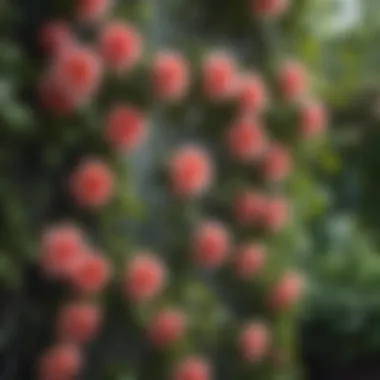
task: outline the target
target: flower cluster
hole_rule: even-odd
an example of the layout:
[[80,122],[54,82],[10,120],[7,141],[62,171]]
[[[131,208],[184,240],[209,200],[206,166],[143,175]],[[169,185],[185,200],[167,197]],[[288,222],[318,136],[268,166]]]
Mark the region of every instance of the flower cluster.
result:
[[[217,270],[224,266],[232,267],[237,280],[248,284],[263,275],[270,264],[270,247],[265,245],[267,234],[278,234],[288,225],[292,217],[290,204],[281,189],[292,173],[294,167],[291,146],[272,135],[267,125],[266,112],[276,105],[276,100],[297,109],[296,132],[300,139],[319,138],[326,126],[326,112],[320,102],[309,97],[310,89],[308,75],[300,63],[293,61],[285,61],[279,66],[274,79],[275,89],[273,93],[274,101],[270,102],[270,90],[261,76],[256,72],[248,72],[240,67],[231,55],[219,51],[205,56],[201,69],[202,94],[206,102],[223,105],[226,101],[235,104],[236,115],[221,136],[221,145],[225,147],[222,159],[246,168],[247,177],[241,178],[250,185],[238,190],[229,201],[229,208],[232,212],[232,222],[226,223],[215,218],[198,221],[193,230],[189,232],[188,250],[193,262],[197,267],[208,270]],[[176,148],[168,163],[168,182],[173,195],[184,201],[202,201],[204,196],[212,194],[214,189],[219,187],[217,161],[213,159],[212,152],[199,145],[189,144]],[[237,344],[242,360],[252,366],[269,359],[275,350],[270,325],[253,316],[254,320],[248,320],[237,337]],[[301,296],[304,282],[300,273],[282,268],[265,293],[266,303],[273,313],[283,312],[293,307]],[[175,373],[175,379],[207,379],[211,376],[210,365],[204,357],[196,356],[181,362]],[[256,2],[257,9],[269,14],[280,10],[269,9],[276,5],[269,2]],[[251,238],[247,239],[233,233],[237,230],[250,231]],[[248,178],[253,170],[258,173],[257,179]],[[257,239],[257,231],[264,233],[263,238]]]
[[[245,184],[233,193],[226,203],[230,220],[225,222],[220,215],[197,220],[188,234],[183,251],[195,267],[212,273],[224,267],[231,270],[236,281],[245,287],[264,274],[270,262],[270,247],[265,237],[280,233],[291,220],[291,208],[281,186],[291,176],[294,166],[291,147],[273,137],[267,125],[266,115],[273,105],[272,96],[297,108],[297,134],[304,139],[317,137],[324,131],[327,121],[326,111],[319,101],[309,96],[309,79],[305,68],[298,62],[288,60],[279,66],[274,79],[275,89],[272,94],[263,77],[256,71],[244,69],[228,52],[217,51],[206,55],[200,65],[201,99],[214,105],[233,104],[235,113],[217,138],[225,161],[245,170],[238,173]],[[96,43],[82,43],[68,23],[58,20],[49,21],[40,32],[40,45],[46,56],[46,66],[38,83],[38,97],[43,111],[54,117],[66,117],[81,112],[85,106],[95,104],[102,91],[105,74],[121,79],[130,75],[145,54],[142,36],[134,25],[109,18],[112,3],[108,0],[76,0],[75,22],[94,25],[96,32]],[[41,270],[50,280],[63,282],[71,290],[72,298],[58,310],[55,326],[55,344],[44,353],[37,365],[40,379],[64,379],[76,377],[83,365],[81,346],[94,340],[102,322],[102,309],[97,300],[113,277],[114,270],[105,253],[99,251],[78,227],[69,222],[50,225],[42,234],[39,259]],[[163,296],[170,285],[171,275],[167,264],[161,255],[153,250],[138,249],[128,254],[120,286],[126,302],[134,308],[159,305],[145,323],[146,339],[154,349],[163,351],[190,336],[190,311],[180,305],[168,304]],[[201,202],[223,183],[218,182],[218,163],[212,150],[195,143],[184,143],[172,150],[166,163],[167,184],[171,195],[182,202]],[[67,190],[74,204],[85,211],[105,208],[117,196],[117,178],[111,162],[101,156],[84,156],[74,167],[67,181]],[[148,116],[139,106],[115,99],[102,118],[101,140],[113,154],[132,153],[141,147],[148,135]],[[147,75],[151,96],[162,104],[172,105],[184,101],[193,83],[188,60],[177,51],[158,51],[151,59]],[[248,316],[235,335],[235,344],[242,360],[252,366],[262,363],[273,351],[273,338],[270,324],[255,316]],[[268,307],[275,313],[283,312],[294,306],[302,294],[303,282],[299,273],[290,270],[279,274],[265,295]],[[212,364],[204,355],[186,352],[171,368],[171,380],[210,380],[213,376]],[[251,9],[258,15],[273,17],[283,12],[289,2],[254,0]]]
[[38,371],[40,378],[45,379],[58,377],[70,378],[76,375],[82,367],[81,345],[92,341],[96,335],[100,327],[102,316],[101,310],[95,301],[96,296],[106,288],[111,276],[111,266],[106,257],[92,248],[85,239],[84,234],[78,227],[68,224],[61,224],[47,228],[42,237],[41,244],[40,265],[45,274],[52,279],[66,283],[72,290],[72,299],[59,309],[55,325],[55,331],[56,343],[44,352],[38,363]]

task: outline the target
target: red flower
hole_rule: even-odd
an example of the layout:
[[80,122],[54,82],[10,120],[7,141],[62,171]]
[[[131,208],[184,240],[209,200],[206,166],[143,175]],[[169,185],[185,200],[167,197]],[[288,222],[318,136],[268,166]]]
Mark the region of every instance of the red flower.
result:
[[234,124],[229,127],[226,138],[227,147],[232,157],[237,160],[244,163],[257,159],[263,152],[266,146],[267,141],[266,137],[261,128],[256,122],[250,121],[244,119],[234,123]]
[[281,95],[285,100],[290,101],[297,99],[305,95],[308,89],[308,77],[305,68],[298,62],[293,61],[289,61],[284,64],[280,69],[277,78],[279,90]]
[[263,323],[259,322],[252,322],[243,328],[239,336],[238,343],[240,351],[242,356],[245,361],[253,363],[257,363],[263,360],[268,353],[270,341],[270,335],[267,328]]
[[102,18],[106,15],[108,11],[111,6],[112,0],[76,0],[76,14],[78,19],[82,22],[90,21],[94,21],[98,20]]
[[252,191],[245,191],[240,193],[235,200],[234,209],[235,217],[238,222],[243,225],[258,225],[262,224],[265,210],[266,208],[266,198],[262,194]]
[[185,330],[186,324],[186,316],[182,311],[173,309],[169,309],[161,311],[157,314],[151,323],[148,330],[148,338],[155,346],[159,347],[163,347],[169,345],[178,341],[183,335]]
[[276,310],[286,310],[292,306],[298,301],[301,295],[304,286],[304,282],[302,278],[299,273],[295,272],[289,272],[284,274],[282,278],[279,281],[273,288],[270,294],[270,305]]
[[190,145],[186,145],[179,148],[172,157],[169,163],[169,176],[172,188],[177,195],[185,197],[190,197],[202,195],[209,187],[211,183],[213,175],[213,168],[208,154],[200,147]]
[[40,263],[43,269],[49,276],[62,278],[68,275],[81,257],[83,252],[84,243],[81,231],[73,225],[66,225],[62,224],[48,228],[42,235]]
[[288,150],[284,147],[278,144],[273,144],[268,150],[265,155],[263,161],[263,170],[264,176],[267,180],[276,182],[284,180],[290,173],[292,166],[292,160]]
[[301,136],[305,138],[312,138],[317,136],[324,132],[326,128],[327,124],[327,113],[325,108],[323,104],[316,100],[310,100],[303,103],[301,107],[299,116],[300,120],[300,126]]
[[106,129],[106,136],[109,143],[115,150],[122,150],[128,152],[135,150],[140,146],[145,136],[146,132],[145,120],[143,115],[138,109],[131,107],[115,106],[108,115]]
[[211,369],[208,362],[204,359],[200,357],[195,356],[191,356],[182,360],[176,367],[173,373],[172,380],[211,380]]
[[74,343],[86,343],[94,338],[99,328],[101,317],[99,310],[96,306],[88,303],[73,302],[62,307],[59,312],[56,324],[56,331],[58,338],[64,341]]
[[76,45],[69,45],[57,55],[53,61],[49,75],[49,77],[58,87],[67,96],[77,102],[82,102],[93,96],[98,88],[102,73],[102,69],[98,57],[91,49]]
[[109,262],[105,258],[98,254],[93,252],[87,252],[78,263],[72,272],[71,278],[70,279],[73,286],[79,293],[96,293],[102,291],[107,284],[110,278],[110,274],[111,270]]
[[279,198],[273,198],[268,200],[265,207],[264,216],[264,225],[270,230],[275,232],[282,229],[285,225],[289,218],[289,207],[287,201],[283,199]]
[[230,235],[225,226],[218,222],[214,221],[210,221],[202,224],[196,228],[192,243],[193,257],[196,263],[201,266],[207,268],[215,268],[221,265],[229,253],[230,247]]
[[132,25],[114,22],[107,25],[102,32],[100,38],[100,51],[103,58],[107,65],[112,69],[117,71],[130,70],[141,58],[143,49],[142,44],[142,38],[136,29]]
[[44,24],[39,33],[39,44],[44,51],[52,55],[54,55],[59,52],[64,48],[68,46],[73,43],[73,36],[68,25],[64,21],[58,20],[53,20]]
[[206,97],[213,100],[218,100],[228,98],[234,93],[236,82],[236,65],[232,57],[227,54],[221,53],[214,53],[207,56],[203,63],[203,91]]
[[158,98],[165,100],[176,100],[184,97],[189,85],[189,74],[188,63],[180,54],[172,52],[160,52],[154,59],[152,71],[152,83],[154,92]]
[[251,4],[254,15],[261,17],[276,17],[281,15],[288,9],[289,5],[289,0],[251,0]]
[[38,362],[38,370],[39,378],[44,379],[61,380],[75,377],[81,369],[82,365],[82,358],[78,349],[74,346],[70,344],[59,344],[48,349],[42,356]]
[[264,83],[262,79],[259,75],[251,73],[246,73],[240,76],[239,81],[237,93],[238,99],[238,103],[240,111],[243,115],[251,113],[258,113],[262,111],[266,108],[268,101],[268,97],[266,88]]
[[159,294],[163,288],[166,280],[166,272],[163,263],[156,257],[149,253],[142,252],[138,254],[129,262],[125,272],[124,289],[127,296],[133,301],[144,301],[152,298]]
[[99,160],[93,159],[87,159],[78,166],[73,173],[70,179],[70,188],[73,197],[78,204],[84,207],[97,207],[105,205],[108,202],[112,195],[114,190],[114,178],[112,173],[105,163]]
[[238,277],[245,280],[249,279],[257,273],[262,268],[266,261],[266,254],[265,249],[261,245],[253,243],[243,244],[237,251],[235,266]]

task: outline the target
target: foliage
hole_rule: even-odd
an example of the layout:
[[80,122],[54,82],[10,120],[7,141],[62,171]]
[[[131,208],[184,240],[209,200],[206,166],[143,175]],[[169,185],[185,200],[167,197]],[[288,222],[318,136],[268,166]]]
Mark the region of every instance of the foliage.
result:
[[373,247],[369,242],[368,236],[354,227],[347,218],[341,218],[334,221],[336,233],[333,239],[334,243],[329,251],[313,260],[312,288],[308,302],[304,306],[304,311],[302,321],[304,339],[303,344],[305,358],[327,366],[333,366],[348,365],[354,363],[374,361],[379,351],[379,309],[378,296],[380,263]]

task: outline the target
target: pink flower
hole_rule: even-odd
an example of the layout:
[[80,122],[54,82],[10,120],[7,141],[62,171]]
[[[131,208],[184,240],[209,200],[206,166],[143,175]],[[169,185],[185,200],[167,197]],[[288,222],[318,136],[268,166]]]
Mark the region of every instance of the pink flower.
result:
[[171,101],[181,99],[184,97],[188,89],[189,83],[189,71],[188,64],[184,57],[178,53],[172,52],[159,52],[155,58],[154,58],[152,70],[152,80],[153,90],[158,99]]
[[327,123],[327,112],[324,106],[320,101],[316,100],[311,100],[304,102],[301,106],[299,117],[300,128],[301,136],[305,138],[313,138],[318,136],[323,133],[326,129]]
[[211,369],[209,364],[204,358],[195,356],[191,356],[182,360],[175,368],[172,376],[172,380],[211,380]]
[[276,311],[286,310],[293,306],[299,299],[301,295],[304,286],[304,282],[302,278],[299,273],[295,272],[289,272],[284,274],[282,278],[278,282],[271,290],[269,302],[273,309],[278,310]]
[[253,191],[242,191],[236,198],[234,204],[234,212],[236,220],[241,224],[246,226],[249,225],[261,225],[263,221],[263,218],[266,207],[266,198],[261,194],[257,192]]
[[78,348],[70,344],[57,344],[44,352],[38,363],[38,370],[39,378],[49,380],[47,379],[58,380],[72,378],[76,376],[80,372],[82,365],[82,358]]
[[135,66],[142,56],[143,50],[143,44],[141,36],[135,28],[131,25],[118,22],[114,22],[107,25],[101,33],[100,40],[100,49],[101,55],[108,66],[112,69],[118,71],[130,70],[134,66]]
[[151,342],[158,347],[164,347],[171,344],[176,342],[181,339],[184,334],[186,326],[186,316],[182,311],[173,309],[167,309],[159,312],[154,318],[149,327],[148,332],[148,337]]
[[215,268],[220,266],[226,259],[229,253],[231,240],[229,231],[227,229],[223,224],[215,221],[208,221],[198,226],[195,231],[192,244],[193,258],[198,265],[207,268]]
[[288,61],[280,68],[277,79],[278,83],[278,87],[281,95],[286,101],[291,101],[299,98],[306,94],[308,87],[308,77],[307,73],[305,69],[299,62],[293,61]]
[[124,290],[127,296],[134,302],[145,301],[153,298],[161,292],[165,284],[166,278],[166,271],[162,262],[153,255],[147,252],[140,252],[127,265],[124,278]]
[[229,127],[226,138],[227,147],[232,157],[238,161],[245,163],[255,160],[263,153],[267,143],[266,137],[260,126],[256,122],[243,119],[236,122]]
[[213,167],[209,156],[206,151],[199,147],[194,145],[187,145],[179,148],[173,155],[169,163],[169,177],[172,188],[175,194],[182,197],[192,197],[202,195],[205,193],[210,186],[213,178]]
[[101,320],[101,315],[98,308],[95,305],[83,302],[72,302],[62,307],[59,311],[56,324],[56,332],[59,339],[66,342],[77,343],[79,344],[88,342],[93,339],[98,331]]
[[146,133],[145,119],[142,113],[136,108],[128,106],[114,106],[107,118],[106,127],[106,137],[111,147],[116,150],[130,152],[136,149],[141,145]]
[[49,73],[49,77],[62,92],[68,97],[77,103],[85,101],[92,97],[98,89],[102,74],[102,68],[97,54],[89,48],[73,44],[63,49],[54,59]]
[[45,273],[54,278],[59,278],[66,277],[71,271],[81,257],[84,249],[84,243],[81,231],[75,226],[68,224],[59,225],[53,226],[44,231],[42,237],[40,263]]
[[288,150],[284,147],[278,144],[274,144],[270,146],[263,159],[263,172],[264,176],[267,180],[276,182],[283,181],[289,175],[292,168],[292,159]]
[[99,207],[108,203],[114,191],[114,176],[106,164],[99,160],[95,159],[88,159],[83,161],[82,161],[72,174],[70,178],[70,188],[72,196],[79,205],[85,207]]
[[269,332],[267,328],[263,323],[259,322],[252,322],[244,327],[241,331],[238,339],[238,343],[239,347],[242,357],[246,362],[255,363],[261,362],[268,353],[270,342],[270,336]]
[[266,88],[265,84],[263,80],[259,75],[252,73],[244,73],[239,79],[237,93],[239,109],[242,115],[253,113],[254,114],[259,113],[265,109],[268,103],[268,97]]
[[78,19],[82,22],[93,21],[99,20],[105,16],[110,8],[113,1],[111,0],[76,0],[76,7],[75,11]]
[[225,99],[233,95],[236,83],[236,63],[230,55],[218,52],[210,54],[206,57],[203,63],[203,90],[204,94],[208,99],[217,100]]
[[246,243],[239,247],[236,253],[235,266],[237,276],[241,279],[246,280],[257,274],[257,272],[261,270],[264,265],[266,261],[266,253],[264,247],[258,244],[254,243]]
[[289,0],[251,0],[252,11],[256,16],[261,17],[275,17],[280,16],[288,9],[289,5]]
[[108,260],[95,252],[88,251],[78,263],[72,272],[70,279],[74,289],[81,293],[97,293],[103,290],[110,280],[111,268]]

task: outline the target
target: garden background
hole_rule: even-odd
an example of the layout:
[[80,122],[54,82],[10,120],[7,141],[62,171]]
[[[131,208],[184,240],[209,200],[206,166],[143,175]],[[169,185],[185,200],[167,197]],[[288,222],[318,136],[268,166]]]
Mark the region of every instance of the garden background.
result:
[[[105,1],[53,0],[0,0],[0,380],[40,379],[63,380],[72,378],[118,380],[171,379],[177,380],[240,379],[328,379],[380,380],[380,284],[379,231],[380,117],[379,38],[380,3],[375,0],[291,0],[285,8],[268,15],[265,9],[283,2],[263,1],[263,8],[255,7],[255,0],[120,0],[102,10]],[[43,27],[56,20],[62,21],[80,47],[89,47],[102,57],[103,73],[97,73],[98,60],[93,62],[92,82],[80,99],[65,99],[48,86],[56,62],[49,43],[56,49],[64,33],[40,35]],[[99,262],[70,280],[52,277],[43,256],[50,229],[64,223],[79,226]],[[103,319],[84,347],[75,342],[89,323],[87,318],[69,342],[82,369],[64,374],[72,364],[55,360],[53,373],[41,375],[41,358],[49,357],[49,348],[62,343],[55,330],[61,306],[72,301],[89,303]],[[234,61],[244,75],[243,83],[249,83],[249,72],[265,81],[265,91],[253,80],[254,91],[237,105],[224,92],[225,73],[215,79],[208,77],[205,62],[221,51]],[[240,222],[247,215],[230,211],[238,195],[249,188],[259,189],[269,199],[287,200],[288,216],[280,207],[253,229]],[[273,162],[250,151],[250,134],[229,138],[225,128],[234,127],[238,114],[265,131],[263,137],[286,148],[286,154]],[[169,347],[157,349],[146,331],[154,327],[155,316],[167,308],[181,311],[187,326]],[[234,275],[234,261],[242,244],[253,241],[266,249],[258,275],[254,268],[248,282]],[[311,121],[300,118],[309,98],[320,99],[326,111],[326,129],[310,136],[304,132]],[[123,132],[108,133],[113,106],[133,106],[130,118],[137,128],[123,140]],[[299,78],[284,84],[279,74],[287,61],[303,64],[308,78],[308,93],[292,94]],[[132,27],[138,34],[126,39],[126,52],[107,46],[104,30],[118,23]],[[100,191],[79,187],[81,168],[96,156],[95,170],[101,178]],[[201,158],[184,175],[176,173],[175,155],[195,147]],[[196,251],[196,231],[206,220],[217,221],[216,238]],[[303,295],[293,306],[293,287],[279,286],[297,279],[302,272]],[[185,194],[194,171],[204,173],[203,185]],[[168,72],[160,72],[159,55],[169,54]],[[198,369],[176,369],[194,356]],[[75,73],[75,85],[86,86],[86,73]],[[221,264],[223,245],[227,245],[232,262]],[[140,303],[146,294],[134,288],[133,277],[150,296]],[[244,340],[244,325],[256,327]],[[159,328],[176,335],[164,322]],[[277,308],[270,301],[278,296]],[[94,289],[82,280],[88,277]]]

